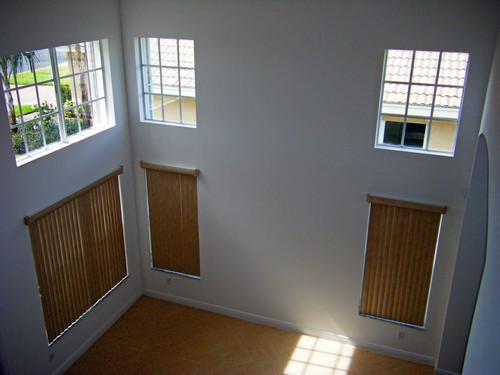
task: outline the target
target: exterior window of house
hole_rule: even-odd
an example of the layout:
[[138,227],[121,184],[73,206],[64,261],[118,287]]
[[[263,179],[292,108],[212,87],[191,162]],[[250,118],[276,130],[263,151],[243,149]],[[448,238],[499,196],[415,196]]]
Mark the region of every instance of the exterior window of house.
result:
[[379,110],[376,143],[376,148],[393,149],[414,152],[453,156],[454,152],[467,73],[469,57],[469,53],[402,50],[388,49],[386,53]]
[[85,136],[90,135],[109,126],[109,120],[105,80],[105,70],[101,50],[102,46],[100,41],[90,41],[77,43],[58,47],[26,52],[0,57],[1,77],[17,166],[58,149],[64,145],[78,140]]
[[160,123],[188,127],[196,127],[196,107],[194,41],[186,39],[140,38],[140,46],[141,86],[140,90],[141,106],[141,121]]

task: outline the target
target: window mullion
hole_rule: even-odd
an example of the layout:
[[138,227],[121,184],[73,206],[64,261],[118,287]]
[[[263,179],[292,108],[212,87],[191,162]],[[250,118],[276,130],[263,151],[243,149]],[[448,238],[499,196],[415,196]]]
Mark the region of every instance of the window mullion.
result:
[[[40,122],[40,126],[42,134],[42,140],[44,145],[44,149],[46,147],[46,143],[44,134],[43,125],[43,119],[44,119],[41,107],[40,95],[39,93],[37,80],[35,71],[33,69],[33,86],[35,89],[37,102],[38,110],[38,117]],[[26,148],[27,152],[27,155],[31,154],[29,148]],[[26,125],[26,124],[23,120],[22,122],[24,125],[24,129]],[[30,56],[33,57],[32,53],[30,51]],[[27,144],[27,140],[26,138],[26,142]]]
[[[150,48],[149,39],[145,38],[141,38],[140,41],[139,53],[140,55],[141,77],[142,77],[141,83],[142,89],[141,87],[142,95],[143,111],[145,112],[148,107],[146,104],[146,89],[145,91],[146,78],[144,74],[144,70],[146,67],[145,61],[150,61],[149,50]],[[148,95],[149,101],[151,103],[150,95]],[[148,83],[151,85],[151,82]],[[143,114],[146,116],[146,113]],[[144,54],[147,53],[147,57],[146,54]]]
[[60,81],[58,68],[56,55],[55,48],[49,48],[49,53],[51,64],[52,73],[54,78],[54,86],[56,93],[56,100],[57,110],[59,121],[58,120],[59,126],[59,130],[61,142],[67,143],[67,137],[66,130],[64,124],[64,110],[62,100],[60,85]]
[[383,105],[383,97],[386,85],[388,82],[392,83],[391,81],[387,81],[386,78],[387,64],[389,57],[389,51],[386,49],[385,54],[384,65],[382,75],[381,99],[379,102],[379,108],[378,110],[379,116],[377,120],[378,123],[377,128],[376,140],[376,144],[383,143],[384,138],[386,129],[385,128],[385,119],[382,126],[382,121],[383,111],[382,113]]
[[427,149],[429,137],[430,137],[430,133],[433,120],[435,104],[436,99],[439,76],[442,58],[442,53],[440,50],[439,55],[438,62],[434,84],[433,96],[432,101],[429,122],[426,130],[424,143],[425,149]]
[[[100,69],[102,73],[102,84],[103,94],[105,106],[105,117],[101,112],[99,116],[101,124],[110,122],[108,115],[108,113],[111,113],[110,105],[111,105],[107,99],[108,95],[106,78],[107,74],[104,64],[103,58],[104,56],[102,44],[100,41],[98,44],[98,48],[100,59]],[[95,64],[96,58],[94,53]]]
[[[38,87],[38,83],[36,75],[36,71],[34,67],[33,54],[33,52],[30,52],[30,56],[32,63],[29,65],[32,65],[33,69],[33,74],[34,86],[36,93],[38,108],[39,117],[40,123],[40,129],[41,131],[44,148],[47,146],[45,134],[45,130],[43,125],[44,121],[44,117],[42,113],[41,106],[40,97]],[[20,108],[20,112],[22,113],[22,111]]]
[[410,101],[412,85],[412,82],[414,66],[416,51],[412,51],[412,59],[410,69],[408,85],[408,89],[405,108],[405,111],[403,119],[403,126],[401,140],[401,147],[404,147],[404,141],[406,133],[406,128],[408,113]]
[[177,60],[178,80],[179,78],[178,85],[179,105],[180,123],[184,123],[183,119],[182,102],[181,82],[180,60],[180,42],[178,38],[177,40]]
[[[76,115],[76,117],[78,128],[78,134],[81,134],[82,127],[81,126],[81,122],[79,114],[79,107],[81,103],[80,102],[78,98],[78,93],[77,82],[76,78],[77,72],[75,71],[74,54],[74,50],[70,44],[69,47],[69,63],[71,67],[71,79],[73,83],[73,87],[75,88],[74,99]],[[82,110],[83,112],[83,108],[82,106]]]
[[89,44],[91,43],[85,42],[84,41],[85,51],[86,71],[85,75],[86,74],[88,82],[87,86],[88,94],[87,102],[91,105],[92,105],[92,100],[93,96],[91,80],[91,71],[89,61],[89,53],[90,55],[89,48]]
[[158,60],[160,79],[160,93],[161,105],[162,117],[162,121],[165,121],[165,106],[163,88],[163,73],[161,57],[161,43],[160,38],[157,38],[158,54]]

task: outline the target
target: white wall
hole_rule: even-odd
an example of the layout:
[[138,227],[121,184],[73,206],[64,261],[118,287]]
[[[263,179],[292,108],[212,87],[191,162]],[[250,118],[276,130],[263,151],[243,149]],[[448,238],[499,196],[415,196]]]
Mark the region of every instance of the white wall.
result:
[[[3,372],[10,374],[49,374],[64,367],[66,361],[99,332],[105,323],[141,293],[135,201],[130,151],[125,95],[118,1],[89,0],[84,2],[73,0],[39,1],[17,0],[3,0],[0,4],[0,55],[61,45],[88,40],[108,38],[109,42],[112,73],[114,105],[116,112],[116,127],[20,167],[16,167],[4,104],[0,106],[0,329]],[[115,291],[49,349],[46,340],[37,283],[28,230],[23,221],[24,216],[32,213],[81,188],[115,169],[121,165],[125,168],[122,180],[126,236],[130,277]]]
[[[109,39],[117,127],[23,166],[16,168],[4,106],[0,106],[0,352],[4,372],[17,374],[50,373],[63,369],[105,324],[141,293],[141,283],[149,292],[211,304],[330,333],[344,335],[368,345],[429,361],[437,357],[464,210],[463,190],[468,183],[497,30],[498,5],[493,1],[296,1],[165,1],[103,0],[56,0],[49,2],[22,0],[5,0],[0,3],[0,55],[99,38]],[[47,347],[28,232],[21,219],[121,165],[125,168],[122,180],[130,278],[52,347]],[[448,205],[449,211],[444,220],[426,331],[417,331],[357,316],[368,206],[364,199],[367,193]],[[411,48],[470,52],[471,64],[455,158],[450,158],[377,150],[373,148],[383,54],[385,48]],[[199,210],[202,268],[202,281],[189,280],[149,270],[149,253],[143,172],[137,167],[140,160],[202,169],[199,181]],[[186,129],[139,123],[134,42],[135,36],[185,37],[196,39],[198,129]],[[396,340],[398,330],[406,333],[404,342]]]
[[[144,289],[151,293],[216,305],[348,337],[373,347],[380,346],[430,362],[437,357],[465,205],[463,193],[468,183],[497,29],[498,5],[492,1],[230,1],[144,1],[122,0],[121,4],[128,101],[135,173]],[[358,316],[368,205],[365,200],[366,193],[447,205],[449,209],[444,217],[426,330],[418,331]],[[455,157],[451,158],[378,150],[373,148],[384,48],[462,51],[470,53],[470,69]],[[140,160],[168,165],[199,168],[199,210],[202,281],[194,281],[149,270],[149,252],[143,171],[138,166]],[[191,129],[139,123],[134,38],[143,36],[194,38],[196,56],[198,129]],[[404,341],[397,340],[398,330],[406,333]],[[173,278],[168,286],[165,278]]]
[[498,354],[498,348],[500,344],[500,326],[498,322],[498,313],[500,309],[500,276],[499,272],[500,266],[500,123],[500,110],[498,106],[500,99],[500,35],[499,33],[494,63],[492,69],[483,119],[481,126],[481,133],[485,137],[488,149],[489,169],[488,239],[487,244],[486,262],[478,298],[464,363],[463,374],[500,374],[500,358]]
[[462,371],[463,363],[476,302],[485,263],[486,256],[488,221],[488,159],[486,142],[484,137],[479,137],[476,149],[473,168],[467,198],[467,202],[455,266],[451,290],[447,310],[437,365],[437,370],[445,369],[449,372],[458,373]]

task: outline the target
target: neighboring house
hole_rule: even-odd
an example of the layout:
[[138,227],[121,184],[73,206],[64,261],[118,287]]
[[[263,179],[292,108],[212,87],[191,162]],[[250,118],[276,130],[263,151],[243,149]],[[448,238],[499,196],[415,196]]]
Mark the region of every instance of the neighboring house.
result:
[[[385,74],[383,89],[383,101],[381,109],[380,128],[378,135],[378,143],[391,144],[398,144],[402,142],[406,146],[452,153],[454,148],[455,141],[466,77],[469,57],[469,53],[458,53],[423,51],[416,51],[413,57],[412,51],[402,50],[389,50],[386,57]],[[406,122],[406,129],[405,136],[402,141],[403,126]]]
[[156,38],[141,38],[141,46],[142,70],[144,85],[144,91],[150,94],[145,97],[146,118],[154,120],[163,120],[178,123],[196,124],[195,60],[194,49],[194,44],[192,40]]

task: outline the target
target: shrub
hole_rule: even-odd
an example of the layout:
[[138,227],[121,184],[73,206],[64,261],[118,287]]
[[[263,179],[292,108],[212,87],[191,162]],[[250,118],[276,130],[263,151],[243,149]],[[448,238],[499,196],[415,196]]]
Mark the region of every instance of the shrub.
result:
[[13,147],[15,151],[15,155],[18,156],[24,155],[26,152],[22,134],[16,129],[17,130],[12,130],[12,137]]
[[59,127],[52,117],[46,117],[43,121],[44,131],[45,133],[46,143],[49,144],[60,141],[60,138]]
[[71,89],[69,83],[62,83],[60,86],[61,94],[61,98],[63,103],[65,103],[72,100]]
[[78,123],[78,122],[77,118],[65,118],[65,122],[66,132],[68,136],[75,134],[79,132]]
[[25,125],[25,133],[28,145],[29,150],[34,150],[43,147],[43,140],[42,136],[39,122],[33,122]]

